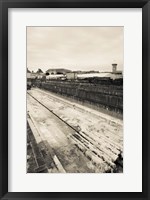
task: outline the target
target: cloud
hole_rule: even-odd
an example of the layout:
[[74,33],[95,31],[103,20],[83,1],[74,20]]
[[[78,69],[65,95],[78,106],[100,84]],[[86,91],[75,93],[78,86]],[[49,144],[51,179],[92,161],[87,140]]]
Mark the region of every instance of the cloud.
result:
[[120,69],[124,68],[123,67],[123,27],[27,27],[27,67],[32,70],[39,68],[43,69],[44,71],[50,68],[62,67],[67,68],[73,70],[103,70],[111,68],[112,62],[117,62]]

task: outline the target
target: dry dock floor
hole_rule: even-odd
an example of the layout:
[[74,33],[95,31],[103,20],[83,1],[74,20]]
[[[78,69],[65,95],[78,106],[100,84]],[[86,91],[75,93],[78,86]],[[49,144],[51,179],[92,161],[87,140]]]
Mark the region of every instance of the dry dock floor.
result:
[[[102,113],[62,98],[53,93],[39,89],[33,88],[27,92],[27,108],[28,114],[27,118],[30,130],[29,144],[31,141],[31,147],[34,140],[33,150],[30,156],[34,157],[37,164],[36,156],[36,150],[38,146],[38,155],[41,155],[42,163],[42,167],[37,165],[34,169],[27,171],[30,172],[68,173],[95,173],[114,172],[116,167],[115,161],[117,160],[119,154],[123,155],[123,121]],[[122,170],[118,171],[122,173]]]

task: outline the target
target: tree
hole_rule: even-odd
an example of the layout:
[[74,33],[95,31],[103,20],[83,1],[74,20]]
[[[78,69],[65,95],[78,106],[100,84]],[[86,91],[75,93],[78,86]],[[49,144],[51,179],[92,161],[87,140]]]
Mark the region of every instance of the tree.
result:
[[31,72],[27,67],[27,73],[31,73]]
[[43,73],[43,71],[39,68],[36,73],[41,74],[39,73]]

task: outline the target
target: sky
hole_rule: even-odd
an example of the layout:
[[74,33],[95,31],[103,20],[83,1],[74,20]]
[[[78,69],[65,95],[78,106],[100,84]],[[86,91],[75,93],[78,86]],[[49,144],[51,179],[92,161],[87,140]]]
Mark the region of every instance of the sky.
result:
[[73,70],[80,70],[87,71],[91,70],[102,71],[111,71],[112,68],[111,63],[118,63],[117,70],[123,70],[123,52],[124,44],[123,46],[124,39],[123,37],[124,31],[123,27],[27,27],[27,66],[29,70],[33,71],[37,71],[38,68],[42,69],[44,72],[48,69],[57,68],[63,68]]

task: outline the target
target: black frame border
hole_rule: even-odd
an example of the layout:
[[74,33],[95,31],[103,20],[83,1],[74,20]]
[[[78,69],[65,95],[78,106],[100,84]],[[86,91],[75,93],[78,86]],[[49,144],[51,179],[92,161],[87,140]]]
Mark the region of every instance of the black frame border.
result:
[[[150,127],[149,123],[150,115],[150,105],[148,104],[150,100],[150,35],[150,0],[42,0],[0,0],[0,42],[1,46],[0,51],[0,199],[5,199],[59,199],[63,200],[67,198],[74,200],[87,198],[91,200],[96,198],[105,199],[112,199],[116,198],[123,199],[131,199],[146,200],[150,199],[150,191],[147,189],[150,185],[150,172],[147,170],[150,169],[150,148],[148,144],[150,140],[150,134],[149,136]],[[83,192],[79,193],[79,192],[74,193],[68,192],[61,192],[57,193],[53,192],[47,192],[45,193],[41,192],[35,193],[37,192],[24,193],[26,192],[8,192],[8,80],[8,36],[8,8],[142,8],[142,192],[111,192],[107,193],[103,192],[86,192],[88,193]]]

